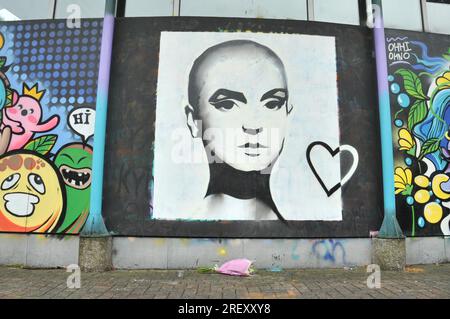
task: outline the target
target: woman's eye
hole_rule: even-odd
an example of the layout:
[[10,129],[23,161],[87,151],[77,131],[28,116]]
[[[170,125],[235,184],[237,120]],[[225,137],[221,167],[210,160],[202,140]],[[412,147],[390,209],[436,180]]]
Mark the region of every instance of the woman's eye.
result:
[[277,110],[281,108],[284,104],[284,101],[278,100],[269,100],[265,105],[266,108],[273,110]]
[[28,180],[30,184],[35,190],[41,194],[44,194],[45,192],[45,187],[44,183],[42,179],[39,175],[35,174],[31,174],[28,176]]
[[34,112],[34,109],[30,109],[29,112],[31,114],[35,113]]
[[234,106],[237,106],[236,103],[231,100],[222,100],[224,101],[211,102],[212,105],[217,109],[225,111],[231,110]]
[[20,174],[16,173],[9,176],[5,179],[1,185],[1,189],[3,190],[7,190],[10,189],[16,185],[20,178]]
[[17,106],[19,110],[20,110],[24,107],[20,104]]

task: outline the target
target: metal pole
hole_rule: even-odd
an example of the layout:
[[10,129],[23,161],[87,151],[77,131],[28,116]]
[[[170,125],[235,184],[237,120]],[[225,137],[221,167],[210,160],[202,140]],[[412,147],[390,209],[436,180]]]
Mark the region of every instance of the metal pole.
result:
[[180,16],[181,5],[181,1],[179,0],[173,0],[173,5],[172,16]]
[[431,32],[429,25],[428,13],[427,8],[427,1],[425,0],[421,0],[421,11],[423,30],[425,32]]
[[49,3],[49,15],[50,19],[55,19],[56,14],[56,10],[57,4],[56,0],[50,0]]
[[103,170],[104,168],[104,158],[108,96],[113,37],[114,25],[114,16],[116,5],[116,0],[106,0],[105,10],[105,14],[103,22],[99,68],[97,92],[96,105],[95,130],[93,148],[92,179],[90,202],[90,212],[85,225],[82,230],[81,234],[85,236],[106,236],[108,233],[102,217]]
[[374,40],[377,76],[379,111],[381,141],[382,163],[383,191],[384,205],[384,218],[379,232],[378,237],[383,238],[400,238],[404,236],[396,218],[396,213],[394,181],[394,161],[393,154],[391,116],[388,83],[388,75],[386,51],[385,41],[384,24],[383,20],[381,0],[372,0],[374,12]]

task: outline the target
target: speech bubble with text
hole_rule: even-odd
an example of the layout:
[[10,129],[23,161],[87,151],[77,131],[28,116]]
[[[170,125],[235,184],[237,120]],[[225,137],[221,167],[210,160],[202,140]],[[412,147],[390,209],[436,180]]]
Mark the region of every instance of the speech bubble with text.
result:
[[68,114],[67,121],[69,126],[75,133],[81,137],[84,144],[86,144],[90,137],[94,136],[95,120],[95,109],[90,107],[78,107],[80,108],[75,108]]

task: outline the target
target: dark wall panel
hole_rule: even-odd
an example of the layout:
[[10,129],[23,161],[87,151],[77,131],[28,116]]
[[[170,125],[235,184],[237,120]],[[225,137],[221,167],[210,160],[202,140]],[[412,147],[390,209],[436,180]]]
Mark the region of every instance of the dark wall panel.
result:
[[[116,20],[109,102],[105,165],[104,202],[104,216],[108,229],[117,235],[132,236],[242,237],[246,238],[265,237],[368,237],[370,231],[378,230],[382,219],[381,165],[380,156],[378,110],[377,105],[375,63],[373,56],[373,41],[370,29],[332,24],[295,21],[209,18],[124,18]],[[354,146],[359,154],[359,165],[351,180],[342,187],[342,221],[226,221],[175,221],[152,219],[153,160],[154,156],[156,95],[158,73],[160,31],[222,31],[230,32],[243,31],[270,33],[301,34],[333,36],[336,40],[337,73],[340,143]],[[341,163],[341,171],[348,171],[349,161],[343,153]],[[298,207],[299,212],[306,208]]]

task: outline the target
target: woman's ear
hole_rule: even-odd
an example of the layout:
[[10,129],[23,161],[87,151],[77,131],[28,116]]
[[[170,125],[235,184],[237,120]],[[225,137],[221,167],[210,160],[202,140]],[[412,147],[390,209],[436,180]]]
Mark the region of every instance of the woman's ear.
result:
[[191,105],[186,105],[185,110],[187,125],[190,131],[193,138],[199,137],[199,128],[197,125],[197,120],[194,119],[194,110]]
[[288,104],[287,107],[287,114],[289,115],[293,109],[293,105],[292,104]]

